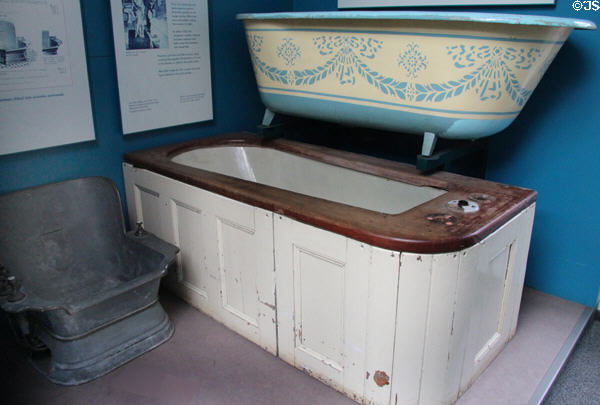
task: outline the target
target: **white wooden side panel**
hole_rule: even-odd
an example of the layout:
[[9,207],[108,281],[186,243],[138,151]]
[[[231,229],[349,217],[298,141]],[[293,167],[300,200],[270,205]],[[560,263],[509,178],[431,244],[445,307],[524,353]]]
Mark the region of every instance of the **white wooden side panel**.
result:
[[[174,236],[174,242],[180,249],[178,260],[178,275],[177,280],[181,285],[180,291],[188,301],[192,300],[195,306],[204,310],[208,310],[209,286],[209,272],[207,261],[208,250],[205,239],[207,235],[204,231],[207,226],[205,213],[198,207],[176,200],[171,200],[172,223]],[[189,201],[185,197],[180,199]]]
[[221,301],[217,304],[227,313],[221,314],[232,324],[242,321],[257,327],[258,307],[256,300],[256,287],[254,282],[257,271],[257,259],[252,250],[256,228],[254,221],[254,209],[249,206],[240,206],[237,212],[233,212],[232,207],[219,213],[216,217],[216,245],[218,262],[217,266],[219,270],[218,285],[214,287],[219,289]]
[[127,201],[131,227],[135,229],[136,222],[143,222],[144,228],[148,231],[169,242],[173,243],[173,234],[170,223],[169,201],[169,195],[166,185],[157,180],[152,173],[136,169],[129,165],[124,165]]
[[524,285],[524,281],[531,238],[535,209],[535,203],[522,213],[521,225],[518,231],[518,239],[519,249],[516,251],[514,259],[515,260],[513,277],[511,281],[508,300],[512,306],[512,311],[507,311],[507,318],[506,322],[509,327],[509,338],[515,335],[522,294]]
[[260,236],[261,249],[265,252],[257,262],[257,269],[261,269],[255,273],[256,298],[258,307],[258,329],[260,332],[260,340],[259,345],[272,354],[277,355],[277,323],[275,273],[274,252],[273,221],[274,213],[262,209],[256,208],[255,209],[257,235]]
[[[174,181],[146,170],[131,168],[126,178],[126,189],[133,189],[135,218],[132,222],[139,220],[144,222],[145,229],[163,239],[178,246],[180,250],[177,259],[177,274],[169,274],[167,278],[170,287],[181,297],[197,308],[211,314],[211,307],[209,303],[210,293],[208,289],[208,282],[210,269],[207,262],[208,257],[207,234],[207,212],[200,207],[207,207],[207,195],[203,191],[188,185]],[[149,204],[143,202],[143,196],[147,189],[161,196],[160,208],[156,213],[147,209]],[[152,224],[158,221],[161,223],[160,228]],[[127,205],[132,205],[129,199]]]
[[167,241],[176,244],[181,250],[178,259],[178,277],[169,276],[171,288],[185,300],[214,318],[272,353],[276,354],[275,293],[273,252],[273,226],[271,213],[168,178],[149,171],[132,168],[127,164],[124,168],[128,197],[128,204],[135,220],[142,220],[146,229]]
[[292,221],[286,218],[276,214],[274,217],[274,242],[275,270],[277,298],[276,307],[278,339],[278,356],[283,360],[290,364],[295,365],[295,343],[296,339],[295,320],[294,285],[294,262],[295,248],[291,238],[288,233],[292,231]]
[[[224,324],[273,353],[276,353],[275,333],[265,335],[260,333],[265,328],[275,330],[274,270],[273,255],[272,215],[263,210],[246,205],[239,207],[230,207],[226,204],[220,204],[216,218],[216,244],[219,274],[214,289],[219,291],[220,300],[216,304],[219,309],[219,318]],[[223,207],[232,209],[231,213],[224,211]],[[246,213],[245,217],[240,217],[240,213]]]
[[384,404],[389,403],[393,345],[399,254],[382,249],[377,249],[353,240],[276,215],[275,220],[275,250],[279,354],[281,358],[361,402]]
[[343,314],[345,294],[344,275],[347,257],[346,238],[299,223],[288,218],[277,215],[275,219],[275,254],[276,272],[279,357],[318,378],[337,389],[342,391],[344,366],[343,351],[343,342],[344,318]]
[[166,230],[163,226],[164,217],[167,213],[165,210],[166,202],[163,194],[159,187],[148,187],[136,183],[134,187],[134,196],[138,210],[137,222],[141,221],[146,230],[157,235],[164,235]]
[[208,195],[201,190],[185,184],[179,183],[147,171],[139,170],[138,181],[142,181],[160,183],[169,198],[168,204],[170,209],[170,214],[168,224],[171,236],[164,239],[178,246],[180,250],[178,257],[178,270],[177,277],[169,277],[170,286],[177,294],[195,307],[209,313],[211,312],[211,303],[210,280],[214,275],[209,260],[211,251],[209,244],[211,232],[210,214],[205,208],[209,199]]
[[447,403],[453,403],[458,397],[462,375],[465,356],[465,351],[469,334],[470,313],[476,304],[474,300],[476,288],[478,257],[481,246],[479,244],[459,252],[460,264],[456,290],[453,320],[450,339],[450,348],[446,374],[444,381],[445,392],[443,397]]
[[517,317],[533,215],[533,207],[525,211],[477,245],[458,253],[432,255],[402,254],[399,281],[391,404],[439,404],[454,403],[460,391],[464,391],[506,344]]
[[520,301],[529,240],[532,215],[532,207],[521,213],[480,243],[480,248],[474,286],[474,304],[470,310],[469,334],[465,354],[460,390],[464,392],[504,347],[512,335],[513,325]]
[[425,336],[430,291],[431,269],[433,257],[429,255],[402,253],[400,261],[400,267],[396,324],[396,336],[392,380],[392,392],[391,403],[402,405],[411,405],[419,403]]
[[434,255],[432,260],[431,279],[426,331],[420,392],[420,404],[429,405],[448,403],[452,403],[452,398],[445,398],[446,392],[445,381],[449,374],[457,371],[448,369],[451,353],[451,341],[456,295],[456,288],[460,259],[458,253]]
[[[364,398],[366,403],[381,404],[389,404],[391,394],[391,378],[393,370],[393,357],[397,301],[398,293],[397,293],[400,253],[369,246],[361,248],[370,250],[370,260],[368,268],[368,315],[366,331],[366,377]],[[349,268],[354,263],[360,263],[360,260],[353,260],[353,253],[361,251],[359,247],[360,243],[355,241],[349,241]],[[364,273],[366,268],[356,268],[353,273]],[[364,284],[357,287],[364,289]],[[353,314],[348,314],[349,318]]]
[[344,327],[343,306],[345,297],[344,274],[345,262],[338,261],[319,252],[312,252],[301,247],[294,245],[294,301],[296,340],[295,355],[297,362],[307,364],[313,363],[315,359],[320,363],[310,368],[324,375],[332,368],[335,373],[343,371],[343,335]]
[[365,258],[369,256],[372,247],[352,240],[348,240],[347,271],[345,275],[345,283],[349,292],[348,297],[344,305],[344,318],[346,322],[346,327],[344,332],[345,344],[344,348],[346,361],[344,371],[344,392],[356,401],[363,402],[366,393],[364,387],[368,383],[367,374],[367,340],[369,326],[364,324],[368,321],[369,306],[366,288],[369,284],[371,275],[369,267],[365,265]]

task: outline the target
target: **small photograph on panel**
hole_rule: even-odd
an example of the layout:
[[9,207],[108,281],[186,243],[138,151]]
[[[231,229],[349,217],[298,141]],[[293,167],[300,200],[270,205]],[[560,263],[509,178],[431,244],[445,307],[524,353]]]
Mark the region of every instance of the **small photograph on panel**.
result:
[[43,54],[48,55],[57,55],[59,47],[62,45],[62,40],[61,40],[55,36],[50,35],[50,31],[46,30],[42,30],[42,50]]
[[123,19],[125,34],[126,50],[149,49],[161,49],[168,48],[167,9],[166,4],[166,0],[122,0],[123,12]]
[[12,22],[0,20],[0,66],[13,66],[11,67],[27,64],[31,56],[28,52],[29,44],[25,38],[17,36],[15,26]]

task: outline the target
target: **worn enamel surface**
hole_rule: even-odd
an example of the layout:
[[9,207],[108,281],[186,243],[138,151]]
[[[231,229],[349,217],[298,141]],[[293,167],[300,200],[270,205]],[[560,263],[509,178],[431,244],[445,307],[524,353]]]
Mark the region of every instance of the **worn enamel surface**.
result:
[[169,276],[169,284],[181,297],[217,320],[289,363],[362,403],[379,404],[452,404],[485,368],[514,334],[522,289],[535,205],[530,205],[478,243],[461,251],[433,254],[409,253],[379,248],[357,240],[303,223],[289,217],[244,203],[129,164],[123,165],[130,222],[143,221],[146,229],[180,247],[177,272]]
[[361,126],[415,133],[431,132],[446,138],[473,139],[493,134],[505,128],[515,119],[573,28],[595,29],[595,25],[589,21],[533,16],[520,16],[496,14],[381,12],[324,13],[243,14],[237,17],[244,21],[250,53],[260,94],[265,105],[272,111]]
[[[391,214],[399,214],[446,193],[446,190],[424,186],[418,186],[316,161],[303,157],[273,149],[248,146],[232,146],[230,147],[200,148],[185,152],[174,157],[173,162],[286,190],[374,211]],[[342,185],[352,185],[352,187],[342,187]]]

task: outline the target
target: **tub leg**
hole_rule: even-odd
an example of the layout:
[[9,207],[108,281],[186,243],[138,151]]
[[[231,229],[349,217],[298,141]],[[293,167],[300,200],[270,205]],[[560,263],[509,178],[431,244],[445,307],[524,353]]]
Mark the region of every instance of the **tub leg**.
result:
[[422,155],[425,156],[431,156],[436,145],[437,139],[437,135],[433,133],[429,132],[425,132],[422,147]]
[[270,126],[274,119],[275,115],[275,113],[270,110],[267,107],[265,110],[264,116],[262,121],[262,125],[266,126]]

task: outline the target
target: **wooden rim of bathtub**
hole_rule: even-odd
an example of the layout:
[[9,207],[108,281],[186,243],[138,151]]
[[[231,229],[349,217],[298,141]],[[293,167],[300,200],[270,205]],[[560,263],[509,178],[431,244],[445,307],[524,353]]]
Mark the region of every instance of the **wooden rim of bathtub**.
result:
[[[441,171],[427,175],[421,174],[411,165],[284,139],[264,139],[245,131],[195,140],[125,154],[124,160],[137,168],[150,170],[165,176],[275,213],[379,247],[396,251],[420,253],[439,253],[457,251],[472,246],[500,227],[522,210],[535,202],[537,198],[536,191]],[[444,194],[400,214],[387,214],[342,204],[175,163],[172,158],[181,153],[195,149],[218,146],[256,146],[274,149],[330,164],[418,186],[427,186],[448,190]],[[481,209],[476,213],[461,213],[449,208],[448,201],[466,199],[475,200]]]

